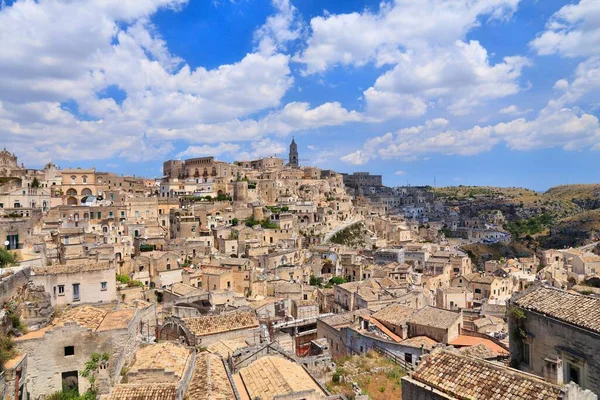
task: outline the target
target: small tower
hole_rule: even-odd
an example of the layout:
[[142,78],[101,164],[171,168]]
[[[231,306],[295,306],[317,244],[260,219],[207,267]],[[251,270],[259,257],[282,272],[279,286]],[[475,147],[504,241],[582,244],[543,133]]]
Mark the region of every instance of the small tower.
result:
[[299,162],[298,154],[297,145],[295,142],[294,137],[290,145],[289,156],[289,161],[288,165],[291,167],[297,168],[299,165],[298,160]]

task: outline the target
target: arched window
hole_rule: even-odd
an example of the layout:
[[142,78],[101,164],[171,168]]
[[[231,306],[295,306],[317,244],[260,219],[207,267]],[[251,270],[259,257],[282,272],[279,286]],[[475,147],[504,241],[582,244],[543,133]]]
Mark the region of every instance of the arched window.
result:
[[71,176],[71,184],[75,184],[76,182],[76,176]]
[[87,183],[87,176],[84,175],[82,178],[83,183]]

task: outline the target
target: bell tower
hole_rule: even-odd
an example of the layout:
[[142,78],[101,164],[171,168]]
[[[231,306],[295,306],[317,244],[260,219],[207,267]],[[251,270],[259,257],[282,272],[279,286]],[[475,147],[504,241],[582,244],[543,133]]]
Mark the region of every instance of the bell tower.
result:
[[297,168],[299,165],[299,161],[298,154],[297,145],[295,142],[294,137],[290,145],[289,156],[289,160],[288,165],[291,167]]

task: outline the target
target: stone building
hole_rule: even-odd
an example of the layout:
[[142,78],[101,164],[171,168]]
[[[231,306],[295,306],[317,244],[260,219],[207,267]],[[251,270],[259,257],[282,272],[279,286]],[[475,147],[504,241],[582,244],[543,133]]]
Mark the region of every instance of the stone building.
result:
[[116,300],[115,264],[109,262],[85,262],[80,264],[56,265],[33,268],[31,272],[31,281],[37,286],[43,286],[51,296],[52,305],[61,305],[77,303],[87,303],[110,302]]
[[511,359],[513,364],[523,371],[531,372],[557,384],[574,382],[584,389],[588,389],[600,395],[600,360],[597,355],[600,354],[600,299],[546,286],[537,285],[514,295],[510,302],[508,314]]
[[143,313],[143,309],[127,309],[112,311],[102,308],[83,306],[67,310],[50,325],[39,330],[30,332],[15,339],[17,350],[28,355],[26,374],[22,378],[25,383],[25,391],[29,393],[30,398],[37,399],[68,387],[76,387],[81,393],[89,389],[89,381],[81,375],[86,363],[90,360],[93,353],[109,353],[109,358],[107,370],[109,382],[115,382],[120,376],[121,368],[133,355],[139,343],[139,326]]
[[165,179],[172,179],[177,178],[181,179],[194,178],[224,178],[226,182],[230,182],[234,181],[241,176],[242,170],[240,166],[216,160],[212,157],[203,157],[184,160],[168,160],[163,163],[163,175]]
[[63,204],[68,205],[79,205],[90,196],[103,196],[102,188],[97,185],[96,178],[96,172],[95,168],[84,169],[78,168],[72,169],[64,169],[62,172],[62,183],[61,188],[63,196]]
[[545,381],[535,376],[494,363],[473,357],[469,357],[445,350],[441,350],[432,354],[422,361],[419,367],[416,371],[402,379],[402,400],[444,400],[451,399],[498,400],[510,399],[531,400],[593,400],[598,398],[588,391],[583,391],[575,385],[560,386]]
[[358,189],[364,187],[382,187],[382,175],[372,175],[368,172],[356,172],[352,174],[342,174],[344,184],[351,188]]
[[18,166],[17,157],[16,155],[9,152],[4,148],[0,153],[0,177],[20,176],[22,172],[23,168]]
[[159,335],[161,339],[172,340],[179,340],[180,336],[185,336],[186,342],[190,345],[201,346],[206,347],[220,340],[236,340],[241,339],[254,344],[260,340],[260,330],[257,315],[253,312],[244,311],[224,314],[186,318],[168,317],[162,327]]

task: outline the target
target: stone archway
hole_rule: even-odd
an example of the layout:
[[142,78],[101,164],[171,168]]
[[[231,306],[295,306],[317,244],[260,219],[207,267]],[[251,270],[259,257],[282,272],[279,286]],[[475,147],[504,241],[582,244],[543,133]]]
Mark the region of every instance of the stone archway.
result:
[[78,205],[78,202],[76,198],[72,196],[67,198],[67,205]]
[[157,340],[161,340],[178,341],[181,337],[185,341],[186,345],[191,346],[195,346],[195,338],[193,334],[179,318],[171,316],[166,318],[162,326],[159,327]]
[[78,194],[76,189],[71,188],[67,190],[66,193],[67,196],[77,196]]

